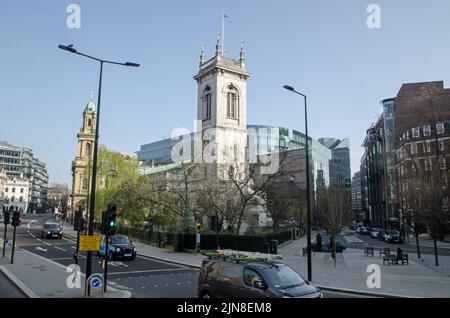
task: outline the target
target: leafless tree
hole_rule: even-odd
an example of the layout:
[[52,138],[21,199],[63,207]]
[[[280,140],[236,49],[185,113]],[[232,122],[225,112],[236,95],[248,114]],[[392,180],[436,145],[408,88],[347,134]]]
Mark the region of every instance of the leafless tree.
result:
[[332,256],[336,267],[336,235],[341,231],[342,227],[348,224],[352,221],[352,217],[351,204],[345,191],[337,187],[327,187],[318,193],[316,213],[317,219],[320,225],[326,229],[331,236],[332,242]]

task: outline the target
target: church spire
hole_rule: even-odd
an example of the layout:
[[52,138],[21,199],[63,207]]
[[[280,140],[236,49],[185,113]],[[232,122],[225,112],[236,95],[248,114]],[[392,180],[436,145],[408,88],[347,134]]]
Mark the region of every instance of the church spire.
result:
[[242,68],[243,67],[245,66],[245,60],[244,43],[246,43],[242,40],[241,40],[240,57],[239,61]]
[[93,91],[90,92],[90,97],[85,109],[85,112],[94,111],[95,111],[95,106],[93,102]]
[[204,44],[202,41],[201,50],[200,59],[200,63],[199,63],[201,66],[204,62]]

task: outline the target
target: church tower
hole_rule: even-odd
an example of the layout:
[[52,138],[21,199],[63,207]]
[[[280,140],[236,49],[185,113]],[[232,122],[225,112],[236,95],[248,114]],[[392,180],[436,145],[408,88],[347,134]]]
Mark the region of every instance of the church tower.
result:
[[237,174],[245,173],[247,157],[247,79],[251,76],[246,70],[244,49],[242,41],[239,60],[233,59],[223,55],[219,35],[218,38],[214,57],[205,62],[203,48],[200,55],[199,72],[194,77],[198,85],[197,121],[201,126],[196,129],[202,132],[202,154],[203,162],[212,164],[214,171],[220,179],[229,179],[230,173]]
[[72,210],[73,212],[77,211],[79,206],[86,210],[87,197],[90,184],[89,177],[90,179],[88,168],[93,158],[93,153],[95,137],[96,121],[96,112],[94,103],[92,101],[92,93],[83,113],[83,122],[80,131],[77,135],[78,144],[76,157],[72,164]]

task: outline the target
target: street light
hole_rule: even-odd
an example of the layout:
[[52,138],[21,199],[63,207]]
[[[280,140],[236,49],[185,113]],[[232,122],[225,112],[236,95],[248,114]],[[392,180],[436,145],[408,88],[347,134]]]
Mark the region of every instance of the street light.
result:
[[304,99],[305,121],[306,148],[306,180],[307,186],[306,184],[307,196],[307,257],[308,277],[308,281],[312,281],[312,275],[311,252],[311,224],[310,189],[310,167],[309,144],[308,128],[307,117],[307,96],[297,91],[293,87],[286,85],[282,87],[292,92],[302,96]]
[[[91,195],[90,199],[89,220],[89,226],[88,235],[92,236],[94,233],[94,223],[95,219],[94,217],[96,181],[97,167],[98,138],[99,134],[100,111],[101,101],[102,76],[103,66],[104,63],[108,64],[112,64],[125,66],[132,67],[138,67],[141,65],[136,63],[128,62],[123,63],[105,60],[88,55],[82,53],[77,51],[73,46],[73,43],[67,46],[63,45],[59,45],[58,48],[75,54],[80,55],[99,62],[100,64],[100,69],[99,86],[98,97],[97,110],[96,125],[94,147],[93,165],[91,181]],[[87,256],[86,275],[86,279],[90,278],[92,271],[92,251],[88,251]],[[88,297],[90,294],[90,290],[88,286]]]

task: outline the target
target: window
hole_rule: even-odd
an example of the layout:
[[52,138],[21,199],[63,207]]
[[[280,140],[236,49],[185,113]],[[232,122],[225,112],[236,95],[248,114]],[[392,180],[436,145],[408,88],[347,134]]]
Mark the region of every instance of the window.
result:
[[204,119],[210,119],[212,115],[211,113],[212,103],[211,92],[211,88],[208,86],[207,86],[204,91],[203,95],[203,107],[205,116]]
[[85,157],[90,157],[91,155],[91,144],[89,143],[87,143],[85,147]]
[[92,120],[90,119],[88,119],[88,127],[91,127],[92,123]]
[[425,170],[427,171],[431,171],[432,169],[432,163],[431,159],[427,158],[426,160],[425,158]]
[[9,188],[7,186],[5,189],[5,192],[8,192],[9,190]]
[[254,270],[247,268],[244,269],[243,279],[244,283],[249,286],[254,287],[256,287],[257,282],[258,283],[262,283],[263,281],[262,277],[256,272]]
[[238,266],[229,266],[229,264],[221,264],[223,265],[219,266],[218,273],[219,275],[222,280],[234,285],[239,285],[242,275],[242,267]]
[[440,169],[444,169],[442,170],[446,169],[446,162],[445,157],[444,157],[440,159],[439,162]]
[[21,196],[19,199],[20,203],[21,202],[23,201],[23,197]]
[[431,126],[427,125],[428,126],[424,126],[423,129],[423,135],[426,136],[431,136]]
[[417,154],[418,152],[418,150],[417,143],[413,142],[412,144],[411,142],[411,154]]
[[429,141],[425,141],[424,144],[424,151],[425,153],[429,153],[431,150],[431,145],[430,147],[431,142]]
[[12,193],[15,193],[16,188],[12,188]]
[[228,85],[227,100],[227,117],[235,119],[239,118],[238,114],[239,106],[238,92],[237,91],[231,84],[229,87]]
[[415,138],[416,138],[420,137],[420,129],[418,128],[413,128],[412,131],[412,137]]
[[443,134],[445,130],[444,128],[444,124],[442,123],[438,123],[437,122],[436,127],[437,134]]
[[438,141],[439,145],[439,151],[444,151],[445,149],[444,141],[443,139],[439,139]]
[[20,190],[20,193],[24,193],[24,189],[22,187]]

